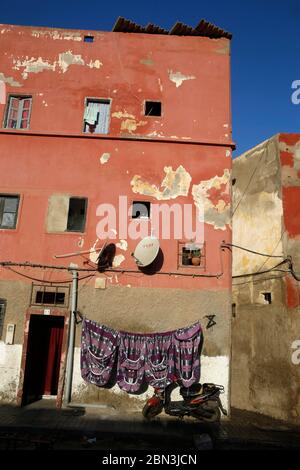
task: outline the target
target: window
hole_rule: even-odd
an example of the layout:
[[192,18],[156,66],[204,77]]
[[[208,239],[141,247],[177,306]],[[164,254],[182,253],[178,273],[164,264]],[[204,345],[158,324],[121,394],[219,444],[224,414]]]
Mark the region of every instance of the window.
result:
[[145,116],[161,116],[162,110],[161,102],[155,101],[145,101]]
[[36,299],[35,302],[41,304],[58,304],[63,305],[65,301],[65,293],[57,292],[53,292],[37,291],[36,295]]
[[19,129],[29,129],[29,124],[30,116],[31,112],[32,98],[31,96],[9,96],[8,108],[5,125],[6,128]]
[[37,284],[33,284],[32,287],[31,301],[31,305],[49,305],[63,307],[67,307],[69,299],[69,286],[48,286]]
[[19,196],[13,195],[0,195],[0,229],[13,229],[16,227],[17,217],[19,202]]
[[150,207],[151,203],[147,201],[133,201],[132,206],[132,217],[133,219],[140,218],[150,218]]
[[87,98],[85,107],[84,116],[84,133],[103,134],[107,134],[109,131],[110,105],[111,103],[109,99],[91,99]]
[[89,35],[85,35],[87,36],[84,36],[84,42],[90,43],[94,42],[94,36]]
[[262,295],[263,303],[267,304],[271,304],[272,302],[272,297],[271,292],[262,292],[261,295]]
[[178,242],[178,268],[205,268],[205,243],[185,242]]
[[2,299],[0,299],[0,339],[2,338],[3,332],[4,322],[6,307],[6,300]]
[[84,232],[85,226],[86,213],[87,199],[85,198],[79,198],[71,197],[69,201],[69,205],[67,225],[67,231],[71,231]]

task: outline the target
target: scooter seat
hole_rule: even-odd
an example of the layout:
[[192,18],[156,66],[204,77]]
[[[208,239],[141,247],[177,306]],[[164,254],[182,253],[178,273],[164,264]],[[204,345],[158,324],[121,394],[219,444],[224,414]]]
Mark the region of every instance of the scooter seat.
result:
[[183,387],[180,388],[180,393],[182,397],[187,398],[193,397],[202,393],[203,389],[202,385],[199,383],[194,383],[196,384],[192,384],[189,388]]

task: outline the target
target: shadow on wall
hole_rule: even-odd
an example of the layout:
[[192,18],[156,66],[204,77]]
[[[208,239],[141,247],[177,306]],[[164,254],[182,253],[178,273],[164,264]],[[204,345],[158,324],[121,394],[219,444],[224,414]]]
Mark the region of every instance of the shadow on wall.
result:
[[[116,245],[113,243],[109,243],[103,250],[100,254],[97,261],[98,272],[103,272],[107,269],[113,267],[113,261],[116,254]],[[138,266],[139,270],[146,275],[153,275],[162,269],[164,261],[164,256],[160,247],[159,251],[155,259],[152,263],[147,266],[143,267]]]

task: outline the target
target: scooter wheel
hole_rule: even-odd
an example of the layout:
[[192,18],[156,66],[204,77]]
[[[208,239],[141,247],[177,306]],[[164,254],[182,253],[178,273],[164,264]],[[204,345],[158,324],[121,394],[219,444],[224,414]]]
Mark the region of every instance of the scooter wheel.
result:
[[143,417],[149,420],[160,414],[163,409],[163,404],[161,403],[159,403],[156,405],[146,403],[142,410]]

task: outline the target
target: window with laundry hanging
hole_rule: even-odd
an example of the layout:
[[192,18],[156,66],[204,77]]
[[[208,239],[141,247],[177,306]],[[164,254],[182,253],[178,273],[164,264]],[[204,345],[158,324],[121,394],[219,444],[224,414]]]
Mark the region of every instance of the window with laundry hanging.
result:
[[110,118],[111,99],[106,99],[86,98],[84,114],[84,132],[94,134],[108,134],[109,130]]
[[15,95],[11,95],[8,99],[8,106],[6,115],[5,126],[6,128],[17,129],[28,129],[29,127],[31,111],[32,103],[32,96]]

